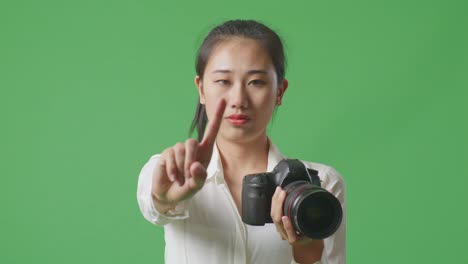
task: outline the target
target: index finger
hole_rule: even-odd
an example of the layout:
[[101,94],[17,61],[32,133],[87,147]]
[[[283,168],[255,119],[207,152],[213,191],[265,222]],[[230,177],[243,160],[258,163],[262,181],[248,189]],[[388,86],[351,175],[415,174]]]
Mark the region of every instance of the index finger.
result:
[[226,102],[224,98],[222,99],[221,99],[217,106],[216,112],[215,115],[212,120],[209,121],[208,126],[203,139],[200,145],[204,147],[211,146],[214,144],[217,134],[219,130],[226,106]]

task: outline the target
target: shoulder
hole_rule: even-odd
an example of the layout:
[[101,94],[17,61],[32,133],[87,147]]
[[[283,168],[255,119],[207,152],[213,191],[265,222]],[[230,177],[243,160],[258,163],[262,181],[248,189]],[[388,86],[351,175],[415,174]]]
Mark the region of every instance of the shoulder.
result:
[[308,161],[304,160],[300,160],[306,167],[307,168],[316,170],[319,174],[319,178],[324,182],[328,182],[339,181],[344,182],[344,180],[341,174],[333,167],[329,165],[321,163]]

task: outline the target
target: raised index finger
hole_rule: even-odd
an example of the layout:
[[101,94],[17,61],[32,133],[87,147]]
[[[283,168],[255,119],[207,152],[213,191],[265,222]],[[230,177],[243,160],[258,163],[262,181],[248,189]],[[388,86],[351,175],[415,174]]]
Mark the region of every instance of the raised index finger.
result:
[[211,119],[208,124],[207,131],[206,129],[204,137],[200,145],[200,146],[204,148],[209,147],[213,148],[212,147],[215,141],[217,134],[219,130],[226,106],[226,102],[225,99],[221,99],[217,106],[216,112],[214,117],[212,121]]

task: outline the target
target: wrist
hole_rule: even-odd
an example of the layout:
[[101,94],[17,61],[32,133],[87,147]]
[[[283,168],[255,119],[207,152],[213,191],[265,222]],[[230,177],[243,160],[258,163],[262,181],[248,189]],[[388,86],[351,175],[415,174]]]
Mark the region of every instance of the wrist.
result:
[[165,214],[170,210],[174,210],[177,204],[178,203],[174,202],[164,201],[159,198],[156,194],[153,194],[152,197],[153,204],[156,210],[161,213],[164,214]]
[[312,264],[317,262],[321,260],[322,253],[324,248],[324,244],[323,240],[311,240],[310,242],[303,244],[297,243],[293,245],[292,246],[294,260],[298,263],[303,264]]

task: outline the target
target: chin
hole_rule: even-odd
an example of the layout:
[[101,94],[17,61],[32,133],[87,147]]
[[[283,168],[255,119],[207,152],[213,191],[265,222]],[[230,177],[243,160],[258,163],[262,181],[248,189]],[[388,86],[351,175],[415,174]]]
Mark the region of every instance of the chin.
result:
[[233,129],[228,132],[224,133],[223,133],[222,137],[226,140],[231,142],[242,143],[250,142],[257,139],[262,133],[262,131],[258,132],[255,132],[251,130],[247,130]]

